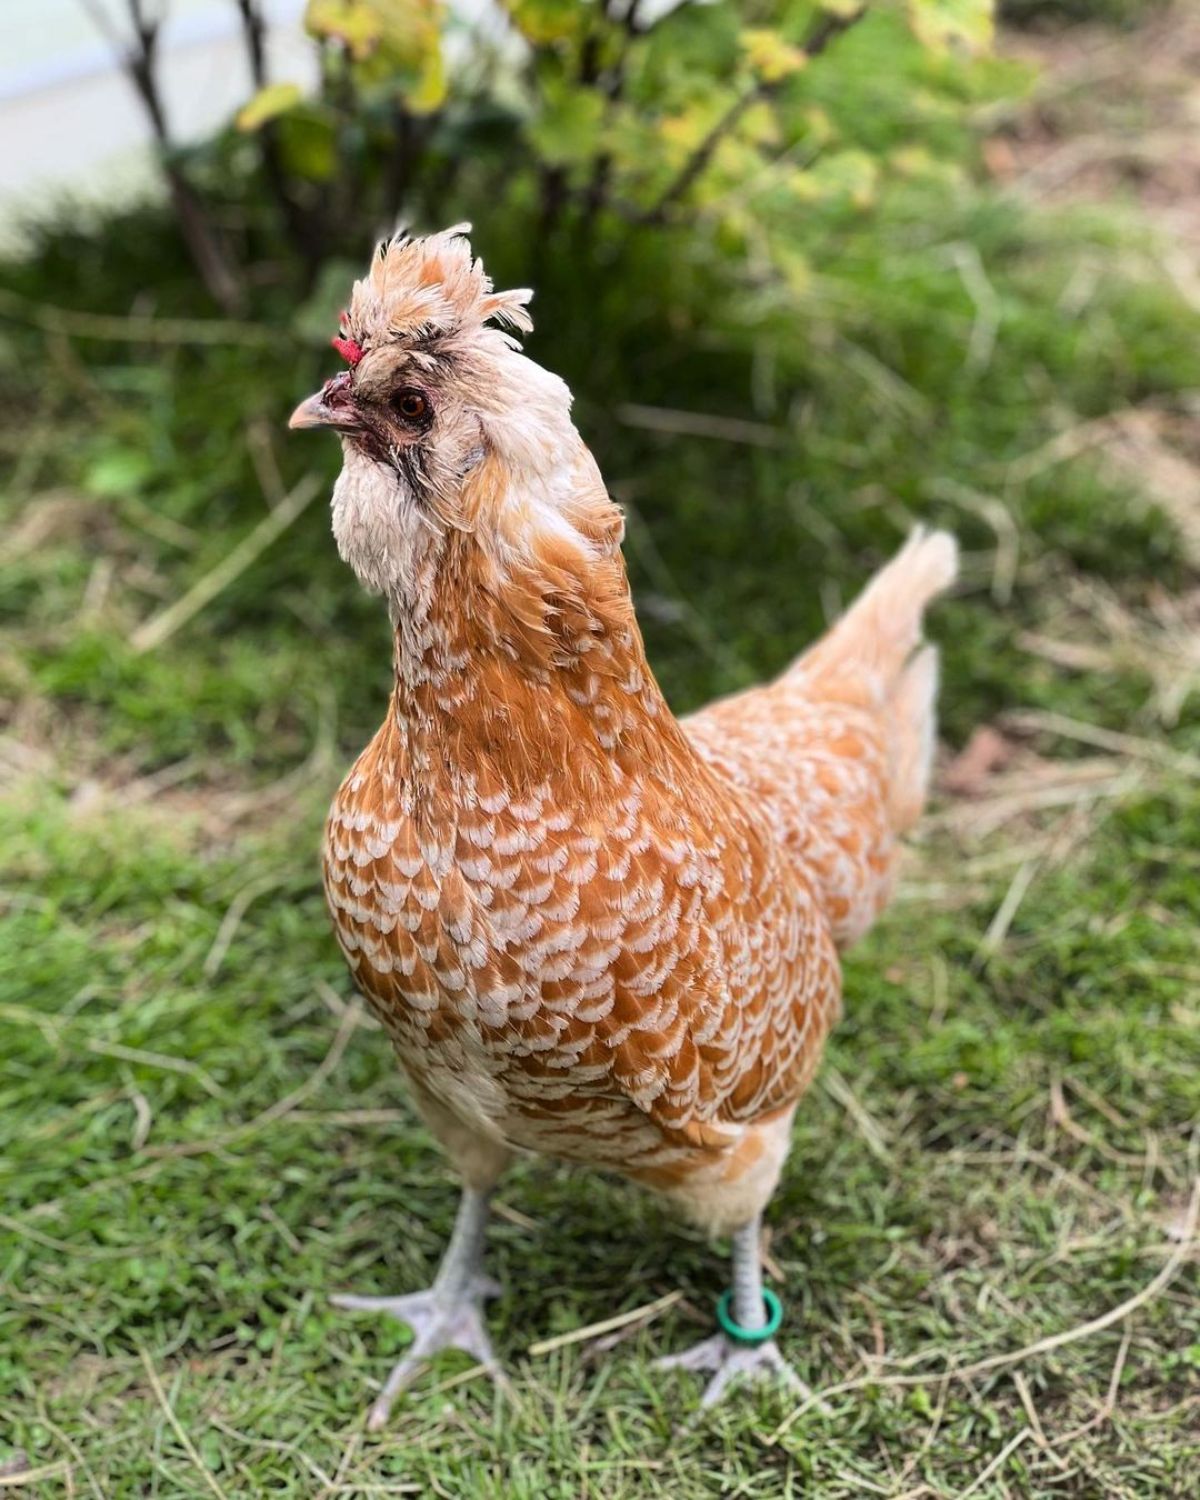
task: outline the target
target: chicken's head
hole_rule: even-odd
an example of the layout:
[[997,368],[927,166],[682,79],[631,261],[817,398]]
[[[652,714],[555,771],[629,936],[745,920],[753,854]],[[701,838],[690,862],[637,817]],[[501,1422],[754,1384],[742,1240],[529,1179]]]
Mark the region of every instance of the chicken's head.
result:
[[496,292],[465,236],[465,225],[423,238],[395,237],[379,245],[366,278],[357,283],[333,345],[348,365],[292,413],[292,428],[328,427],[340,434],[345,463],[334,493],[333,523],[340,551],[367,587],[393,596],[409,582],[414,558],[450,529],[472,533],[499,559],[528,544],[539,529],[588,546],[573,513],[604,498],[599,476],[570,419],[570,393],[563,382],[525,357],[511,331],[529,330],[528,290]]

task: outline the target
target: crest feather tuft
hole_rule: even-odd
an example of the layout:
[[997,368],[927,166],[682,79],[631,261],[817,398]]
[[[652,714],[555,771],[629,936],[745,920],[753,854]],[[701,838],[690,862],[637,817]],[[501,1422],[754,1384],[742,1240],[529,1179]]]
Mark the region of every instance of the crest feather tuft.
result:
[[425,237],[411,237],[401,231],[378,246],[367,277],[355,284],[344,336],[333,343],[352,364],[347,346],[357,349],[359,359],[366,350],[391,341],[438,342],[460,339],[466,343],[479,336],[489,323],[524,333],[534,326],[526,306],[533,294],[527,289],[495,291],[481,260],[473,256],[467,235],[471,225],[464,223]]

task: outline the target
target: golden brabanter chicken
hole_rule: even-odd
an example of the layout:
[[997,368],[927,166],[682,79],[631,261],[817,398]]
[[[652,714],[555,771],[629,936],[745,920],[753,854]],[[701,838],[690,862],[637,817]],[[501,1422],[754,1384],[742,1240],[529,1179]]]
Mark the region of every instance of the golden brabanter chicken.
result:
[[759,1226],[786,1157],[791,1120],[840,1008],[839,951],[865,931],[889,897],[899,837],[923,808],[933,747],[937,657],[922,640],[922,610],[955,577],[956,549],[948,534],[917,532],[832,630],[772,684],[741,693],[677,721],[647,664],[621,553],[623,520],[573,423],[566,384],[524,356],[509,330],[529,330],[528,291],[495,291],[459,226],[440,234],[382,242],[333,342],[348,366],[296,409],[290,426],[333,428],[345,454],[331,504],[336,545],[365,587],[384,596],[394,629],[394,688],[385,721],[338,791],[327,824],[324,880],[337,935],[358,985],[390,1034],[417,1108],[464,1181],[456,1224],[432,1288],[400,1297],[336,1297],[339,1306],[385,1310],[413,1327],[414,1343],[389,1376],[368,1420],[382,1426],[394,1399],[436,1350],[455,1346],[497,1372],[481,1308],[498,1289],[480,1269],[491,1193],[514,1152],[533,1152],[618,1173],[664,1196],[686,1218],[732,1241],[732,1285],[717,1307],[721,1331],[670,1363],[715,1372],[703,1399],[711,1404],[737,1375],[773,1374],[798,1387],[773,1338],[782,1308],[760,1278]]

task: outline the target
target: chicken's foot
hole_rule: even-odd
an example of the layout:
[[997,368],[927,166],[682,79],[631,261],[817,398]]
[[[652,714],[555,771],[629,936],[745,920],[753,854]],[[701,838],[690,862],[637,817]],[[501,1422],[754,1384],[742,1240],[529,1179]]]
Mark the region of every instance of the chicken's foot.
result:
[[701,1409],[707,1409],[717,1404],[736,1380],[744,1375],[756,1380],[776,1378],[801,1400],[811,1394],[786,1361],[773,1340],[769,1339],[757,1345],[740,1344],[723,1332],[705,1339],[682,1353],[661,1358],[655,1362],[657,1368],[715,1372],[707,1384],[701,1399]]
[[500,1285],[480,1272],[491,1193],[464,1188],[454,1228],[432,1287],[396,1297],[338,1294],[330,1299],[338,1308],[382,1311],[411,1326],[415,1339],[405,1356],[392,1369],[368,1414],[367,1427],[374,1432],[385,1425],[395,1398],[410,1385],[433,1355],[446,1348],[460,1349],[474,1358],[494,1379],[503,1380],[485,1325],[482,1304],[500,1293]]
[[759,1252],[761,1216],[757,1216],[734,1233],[732,1249],[732,1290],[722,1298],[718,1308],[723,1330],[683,1352],[656,1360],[656,1368],[714,1372],[701,1398],[701,1409],[707,1409],[719,1402],[742,1375],[755,1380],[774,1377],[800,1398],[812,1395],[781,1354],[772,1336],[782,1313],[778,1299],[763,1290]]

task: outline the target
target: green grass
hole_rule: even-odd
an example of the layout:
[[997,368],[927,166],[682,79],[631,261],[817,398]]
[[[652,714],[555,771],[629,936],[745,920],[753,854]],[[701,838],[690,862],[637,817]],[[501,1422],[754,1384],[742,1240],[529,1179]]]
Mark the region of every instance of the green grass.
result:
[[[866,1386],[836,1400],[834,1417],[808,1413],[775,1445],[763,1446],[788,1404],[759,1394],[682,1436],[673,1427],[696,1399],[688,1379],[651,1375],[649,1356],[691,1337],[721,1285],[721,1262],[641,1194],[536,1162],[515,1171],[503,1199],[534,1222],[497,1221],[491,1260],[506,1289],[490,1319],[520,1396],[509,1409],[478,1383],[441,1389],[464,1364],[450,1356],[406,1403],[382,1439],[362,1439],[356,1420],[369,1386],[405,1343],[402,1329],[332,1312],[330,1289],[414,1287],[429,1278],[453,1213],[454,1190],[429,1141],[407,1113],[382,1036],[352,1019],[340,1029],[325,997],[349,991],[326,930],[312,854],[315,828],[210,846],[186,813],[86,814],[39,782],[14,793],[2,832],[11,862],[2,1020],[6,1031],[3,1381],[11,1440],[42,1464],[74,1460],[76,1486],[106,1495],[204,1493],[203,1479],[170,1430],[143,1361],[149,1359],[178,1419],[228,1494],[316,1493],[315,1469],[358,1487],[406,1480],[422,1493],[572,1495],[859,1493],[911,1459],[910,1480],[953,1495],[1026,1421],[1009,1371],[962,1388]],[[848,1014],[828,1059],[871,1119],[866,1127],[820,1086],[801,1111],[789,1173],[772,1209],[772,1252],[787,1276],[789,1354],[814,1386],[863,1378],[878,1338],[892,1373],[970,1362],[1072,1327],[1143,1289],[1158,1269],[1196,1168],[1192,1131],[1198,1108],[1194,934],[1187,925],[1200,829],[1194,794],[1169,783],[1124,799],[1073,858],[1034,882],[1001,955],[980,971],[978,943],[1005,882],[961,891],[952,905],[906,900],[848,965]],[[1127,1331],[1116,1412],[1060,1452],[1094,1477],[1070,1493],[1183,1495],[1194,1459],[1200,1311],[1183,1278],[1125,1325],[1021,1367],[1046,1432],[1059,1436],[1094,1419]],[[570,1350],[530,1360],[526,1346],[681,1287],[688,1301],[596,1366]],[[1005,1472],[1016,1493],[1037,1493],[1053,1472],[1029,1444]],[[215,970],[210,958],[232,901],[260,886]],[[964,841],[941,835],[923,864],[951,874],[968,857]],[[1055,1081],[1091,1145],[1049,1123]],[[287,1095],[287,1114],[259,1123]]]
[[[1200,1460],[1200,1315],[1193,1250],[1177,1239],[1200,1164],[1200,1045],[1195,697],[1166,725],[1151,703],[1165,598],[1194,623],[1195,565],[1172,526],[1103,451],[1032,471],[1019,462],[1067,427],[1133,404],[1171,414],[1200,386],[1200,324],[1155,272],[1152,248],[1090,216],[1039,220],[974,189],[906,186],[869,217],[814,213],[804,250],[820,276],[787,323],[743,300],[705,314],[655,306],[679,247],[636,242],[588,282],[548,269],[532,352],[573,380],[581,425],[631,516],[628,552],[654,664],[681,710],[782,665],[920,517],[953,525],[966,547],[963,590],[938,612],[948,742],[1013,709],[1048,711],[1133,738],[1111,754],[1042,728],[982,799],[939,802],[897,905],[847,963],[847,1015],[797,1124],[790,1166],[769,1218],[789,1312],[783,1346],[810,1385],[846,1389],[775,1437],[790,1403],[761,1391],[698,1423],[694,1383],[653,1373],[650,1360],[708,1328],[723,1260],[631,1188],[534,1161],[513,1171],[489,1245],[504,1291],[489,1318],[517,1395],[506,1404],[451,1355],[407,1398],[382,1436],[365,1435],[360,1413],[407,1331],[328,1307],[331,1290],[411,1290],[429,1279],[454,1214],[454,1183],[408,1108],[385,1042],[357,1011],[323,911],[317,864],[320,818],[338,776],[380,717],[389,675],[386,623],[334,558],[322,497],[218,598],[153,652],[135,653],[130,633],[209,571],[265,515],[273,462],[286,489],[312,465],[332,478],[334,445],[281,437],[281,422],[327,361],[267,294],[250,343],[113,340],[38,310],[45,304],[124,316],[145,286],[163,315],[203,314],[158,216],[47,235],[36,259],[8,269],[0,393],[18,420],[8,432],[0,696],[4,714],[0,969],[0,1461],[18,1448],[47,1473],[37,1495],[251,1495],[639,1496],[1187,1496]],[[778,435],[771,448],[650,432],[621,422],[624,402],[751,419]],[[536,1359],[527,1347],[680,1289],[686,1299],[599,1361],[575,1345]],[[1127,1320],[963,1381],[940,1374],[1084,1325],[1150,1288]],[[981,314],[960,269],[974,252],[996,299],[991,353],[967,360]],[[1028,630],[1091,648],[1103,665],[1071,671],[1028,646]],[[998,573],[997,513],[1021,544],[1011,597]],[[1084,308],[1062,310],[1080,264],[1101,267]],[[1063,800],[1035,807],[1029,789],[1052,772]],[[1023,890],[1002,933],[994,919]]]

